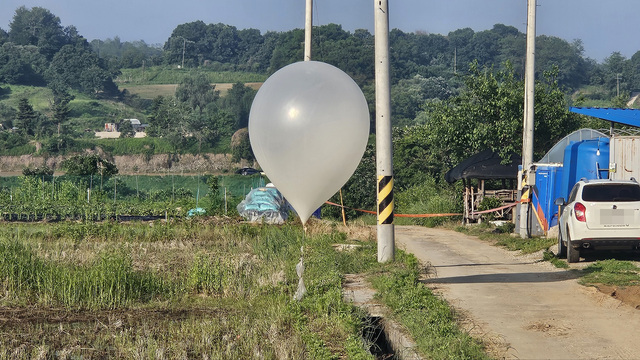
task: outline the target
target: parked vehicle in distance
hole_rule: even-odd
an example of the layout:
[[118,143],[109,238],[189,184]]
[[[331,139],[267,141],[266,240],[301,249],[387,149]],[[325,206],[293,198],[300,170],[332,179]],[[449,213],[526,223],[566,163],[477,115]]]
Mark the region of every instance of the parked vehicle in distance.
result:
[[256,174],[261,172],[253,168],[247,167],[245,167],[240,169],[235,172],[236,174],[245,175],[251,175]]
[[560,198],[556,199],[555,204],[562,207],[559,220],[558,251],[558,257],[566,256],[569,263],[578,262],[582,251],[619,249],[623,250],[640,250],[640,185],[634,178],[630,180],[590,180],[582,179],[573,186],[568,199]]

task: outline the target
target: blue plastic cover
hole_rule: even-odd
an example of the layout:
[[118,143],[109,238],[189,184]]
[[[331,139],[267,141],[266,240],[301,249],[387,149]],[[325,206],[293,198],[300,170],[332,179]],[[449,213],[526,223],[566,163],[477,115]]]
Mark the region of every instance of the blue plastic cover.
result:
[[563,164],[562,183],[560,191],[558,195],[567,199],[570,192],[573,187],[581,178],[592,179],[604,179],[608,178],[609,162],[610,138],[600,138],[571,143],[567,148],[566,146]]
[[565,148],[573,142],[592,139],[604,138],[609,136],[597,130],[582,128],[584,129],[577,130],[566,136],[555,144],[538,163],[545,164],[562,164],[564,160],[564,156]]
[[592,108],[570,107],[570,111],[576,113],[594,117],[605,120],[636,127],[640,127],[640,110],[636,109],[605,108]]
[[274,187],[261,187],[251,190],[243,201],[238,204],[237,209],[238,213],[250,222],[263,222],[269,224],[282,224],[288,218],[289,205],[279,191]]

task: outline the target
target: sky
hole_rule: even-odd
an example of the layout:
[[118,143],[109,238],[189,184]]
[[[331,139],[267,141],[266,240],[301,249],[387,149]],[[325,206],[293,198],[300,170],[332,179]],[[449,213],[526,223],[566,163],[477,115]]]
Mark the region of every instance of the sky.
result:
[[[265,31],[285,31],[297,28],[304,28],[305,0],[59,0],[0,0],[0,28],[7,31],[16,9],[23,5],[29,8],[36,6],[44,7],[60,18],[63,26],[74,25],[83,36],[89,40],[119,37],[124,41],[144,40],[147,44],[163,44],[177,25],[198,20],[208,23],[222,23],[235,26],[239,29],[253,28]],[[640,49],[640,0],[538,0],[536,34],[554,36],[570,41],[581,39],[587,56],[600,62],[617,50],[628,59]],[[526,29],[527,11],[527,0],[389,0],[390,28],[397,28],[406,32],[418,31],[445,35],[454,30],[469,27],[476,31],[491,29],[497,23],[514,26],[524,33]],[[365,29],[374,32],[374,0],[314,0],[314,25],[339,24],[346,30]]]

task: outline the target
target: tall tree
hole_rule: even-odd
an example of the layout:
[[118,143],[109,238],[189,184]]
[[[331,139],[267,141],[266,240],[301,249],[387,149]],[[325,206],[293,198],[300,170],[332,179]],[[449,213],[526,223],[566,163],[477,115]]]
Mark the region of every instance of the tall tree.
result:
[[241,83],[235,83],[229,90],[225,96],[220,98],[221,105],[220,107],[225,109],[235,116],[235,125],[234,123],[235,130],[243,128],[248,126],[248,120],[252,102],[254,97],[255,97],[256,91],[249,87]]
[[32,106],[29,102],[27,98],[20,98],[18,106],[18,113],[17,117],[18,123],[19,128],[28,135],[34,136],[37,129],[38,114],[34,110]]
[[215,85],[212,85],[204,75],[193,77],[189,76],[184,78],[180,83],[176,89],[175,96],[177,100],[188,105],[193,110],[198,110],[201,114],[210,103],[214,103],[219,96],[219,92],[215,90]]
[[10,24],[9,36],[9,40],[18,45],[33,45],[38,47],[41,53],[51,60],[54,55],[66,42],[65,33],[59,18],[46,9],[41,7],[34,7],[30,9],[24,6],[20,6],[15,12],[13,20]]
[[106,65],[96,54],[92,52],[86,40],[84,41],[79,41],[72,45],[65,45],[54,57],[46,73],[47,81],[64,85],[88,94],[95,96],[103,93],[109,95],[114,95],[118,92],[117,87],[113,82],[113,75],[107,70]]

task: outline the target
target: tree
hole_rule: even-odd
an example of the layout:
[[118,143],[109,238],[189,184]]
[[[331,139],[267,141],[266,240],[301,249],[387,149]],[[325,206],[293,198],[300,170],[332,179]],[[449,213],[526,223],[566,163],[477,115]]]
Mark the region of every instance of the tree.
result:
[[8,39],[9,37],[7,32],[1,28],[0,29],[0,45],[4,44]]
[[55,134],[49,138],[45,142],[45,150],[50,153],[61,153],[68,150],[68,149],[72,148],[75,142],[69,135],[61,133],[62,134]]
[[243,68],[247,71],[260,71],[260,61],[257,55],[264,43],[264,38],[258,29],[244,29],[238,31],[237,35],[240,42],[238,46],[239,56],[239,64],[244,64]]
[[178,86],[175,93],[175,96],[178,101],[186,104],[193,110],[197,110],[201,114],[209,104],[215,102],[219,96],[219,92],[215,90],[215,85],[212,85],[204,75],[194,77],[188,76],[183,79]]
[[[474,63],[465,79],[465,87],[460,94],[443,101],[426,103],[425,110],[418,115],[418,121],[426,125],[397,130],[394,134],[394,158],[397,171],[398,187],[403,188],[416,184],[425,173],[437,178],[464,159],[473,154],[486,149],[491,149],[499,153],[506,160],[509,152],[521,153],[524,92],[524,83],[516,77],[514,70],[509,64],[505,64],[504,69],[495,72],[489,68],[482,69]],[[564,93],[560,89],[556,78],[557,70],[544,73],[544,80],[536,82],[535,144],[534,148],[536,156],[540,156],[561,138],[578,127],[578,119],[567,111]]]
[[234,130],[244,128],[248,126],[248,120],[253,98],[255,97],[256,91],[249,87],[241,83],[235,83],[227,93],[226,96],[220,98],[220,108],[227,110],[234,115],[235,119]]
[[43,76],[47,63],[43,55],[39,53],[37,47],[30,45],[16,45],[10,41],[0,46],[0,82],[4,82],[12,84],[42,85],[44,81]]
[[54,174],[54,170],[45,165],[42,166],[30,167],[23,168],[22,173],[25,176],[46,176],[48,177],[53,175]]
[[131,121],[128,119],[124,119],[119,123],[118,128],[118,129],[120,133],[120,138],[131,138],[135,136],[135,132],[132,125]]
[[26,135],[22,132],[18,132],[0,131],[0,151],[5,152],[18,148],[18,147],[26,145],[29,141]]
[[38,116],[29,102],[27,98],[20,98],[18,106],[18,113],[17,117],[18,123],[19,128],[28,135],[34,136],[37,126]]
[[556,37],[542,35],[537,37],[536,42],[536,72],[540,78],[544,71],[551,70],[554,66],[558,68],[557,80],[560,85],[573,89],[577,88],[587,83],[588,64],[582,56],[583,50],[582,44],[578,41],[571,43]]
[[92,52],[86,40],[80,41],[73,45],[65,45],[60,50],[53,58],[46,73],[46,77],[49,83],[55,83],[69,87],[94,96],[104,93],[110,95],[114,95],[118,92],[117,87],[113,82],[112,75],[107,69],[105,62]]
[[392,116],[393,126],[401,126],[414,125],[416,116],[427,99],[438,100],[446,100],[453,94],[452,89],[444,78],[438,77],[425,78],[420,75],[416,75],[411,79],[403,79],[391,88]]
[[66,44],[65,32],[60,22],[59,18],[46,9],[41,7],[34,7],[28,10],[25,6],[21,6],[15,12],[13,19],[9,26],[9,41],[19,45],[32,45],[37,46],[40,52],[48,59],[52,59],[54,55],[60,48]]
[[628,94],[631,89],[628,82],[632,79],[632,71],[626,71],[629,68],[627,59],[619,52],[614,52],[612,55],[605,59],[602,65],[603,73],[603,85],[609,90],[609,94],[613,97],[618,96],[618,91],[623,94]]
[[62,88],[55,88],[55,86],[52,90],[53,94],[53,100],[50,105],[53,116],[53,122],[59,127],[68,120],[70,112],[71,111],[69,105],[70,101],[74,99],[74,96],[69,93],[66,89]]
[[99,156],[95,154],[89,155],[76,155],[64,160],[61,165],[68,175],[80,176],[93,175],[99,174],[105,176],[109,176],[117,174],[118,170],[115,164],[107,160],[103,159]]
[[17,113],[16,109],[3,103],[0,103],[0,124],[2,124],[0,131],[5,130],[11,129],[14,125],[13,126],[13,121],[16,117]]
[[246,127],[235,132],[232,137],[231,144],[232,158],[234,162],[238,162],[243,159],[251,161],[255,158],[251,148],[248,130]]

